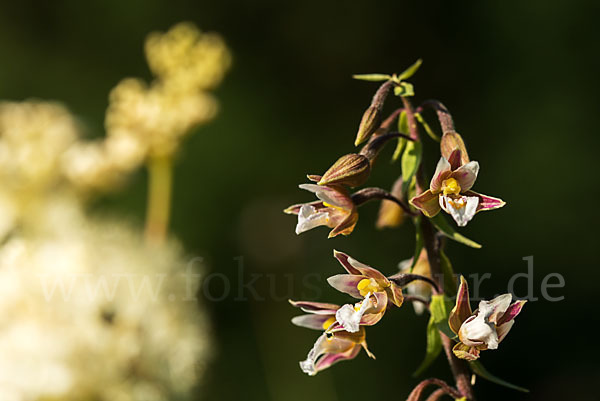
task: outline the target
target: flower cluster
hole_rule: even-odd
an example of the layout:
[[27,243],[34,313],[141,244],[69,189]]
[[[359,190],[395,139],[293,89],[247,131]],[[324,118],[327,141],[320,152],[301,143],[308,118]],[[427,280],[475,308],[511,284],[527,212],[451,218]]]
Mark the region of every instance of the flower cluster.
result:
[[[296,233],[300,234],[319,226],[328,226],[331,230],[328,237],[352,234],[358,220],[358,207],[372,200],[382,200],[376,226],[395,228],[410,217],[417,233],[413,257],[399,263],[399,273],[387,277],[378,270],[357,261],[344,253],[334,251],[334,255],[347,273],[329,277],[327,281],[334,288],[360,301],[343,305],[303,301],[290,303],[306,313],[291,320],[295,325],[321,331],[313,347],[300,365],[303,372],[312,376],[339,361],[356,358],[362,348],[373,359],[366,342],[366,328],[379,323],[389,306],[399,307],[406,301],[412,302],[416,313],[429,312],[426,358],[417,372],[421,372],[445,349],[456,380],[456,389],[441,380],[423,382],[414,389],[408,400],[418,401],[425,386],[437,382],[441,388],[436,394],[447,394],[457,399],[470,400],[474,398],[466,368],[457,366],[464,360],[473,362],[471,368],[475,374],[491,377],[476,361],[482,350],[496,349],[513,325],[525,302],[520,300],[513,303],[511,294],[504,294],[490,301],[481,301],[475,313],[470,309],[467,283],[462,276],[454,310],[448,295],[453,295],[456,288],[455,274],[444,250],[446,237],[477,249],[480,245],[460,234],[438,213],[442,210],[450,215],[458,227],[464,227],[478,212],[501,208],[505,203],[500,199],[478,193],[472,190],[479,172],[479,163],[470,160],[462,136],[455,131],[453,120],[444,105],[434,100],[426,101],[415,109],[409,99],[414,95],[413,85],[405,81],[419,68],[420,60],[401,74],[365,74],[354,78],[370,81],[383,81],[361,119],[355,142],[356,146],[365,143],[360,151],[342,156],[322,175],[308,175],[311,184],[301,184],[300,188],[315,194],[318,200],[289,206],[284,213],[297,215]],[[401,175],[394,183],[390,192],[374,187],[351,190],[366,183],[382,148],[393,140],[398,140],[392,160],[401,159]],[[419,126],[433,139],[440,142],[440,158],[432,178],[426,180],[422,162],[422,147]],[[442,131],[441,137],[434,133],[421,114],[429,107],[436,112]],[[383,119],[384,103],[391,91],[402,100],[402,106]],[[453,347],[441,339],[444,335],[457,342]],[[391,127],[397,121],[398,131],[394,132]]]
[[292,318],[292,323],[298,326],[323,331],[310,351],[305,361],[300,362],[301,369],[309,375],[313,375],[339,361],[352,359],[357,356],[362,347],[370,357],[374,358],[373,354],[367,349],[365,326],[372,326],[381,320],[389,305],[401,306],[403,302],[402,289],[379,271],[356,260],[342,252],[334,251],[334,256],[345,270],[347,274],[340,274],[328,278],[328,283],[334,288],[355,298],[360,299],[358,303],[341,305],[302,301],[289,301],[294,305],[308,314]]
[[208,321],[202,305],[194,302],[200,275],[186,263],[186,255],[176,240],[165,236],[164,241],[150,243],[138,228],[117,218],[96,218],[87,213],[85,204],[91,189],[115,189],[125,175],[155,157],[170,155],[176,150],[182,136],[214,116],[217,104],[208,92],[220,82],[230,63],[229,53],[219,36],[202,34],[190,24],[181,24],[165,34],[152,34],[147,42],[148,61],[157,78],[149,87],[135,79],[122,81],[113,92],[107,116],[107,134],[104,140],[83,141],[84,128],[66,108],[58,103],[33,100],[21,102],[0,102],[0,312],[0,366],[3,400],[161,400],[186,399],[203,374],[211,352]]
[[138,167],[149,158],[170,158],[175,153],[184,137],[197,127],[213,119],[217,111],[217,103],[210,91],[218,85],[231,64],[231,56],[222,39],[217,34],[201,33],[193,24],[181,23],[165,33],[151,33],[146,42],[146,56],[151,70],[157,78],[149,84],[138,78],[127,78],[120,82],[111,92],[105,119],[106,135],[105,140],[75,143],[63,157],[66,174],[73,184],[82,189],[101,189],[110,188],[121,182],[124,175]]

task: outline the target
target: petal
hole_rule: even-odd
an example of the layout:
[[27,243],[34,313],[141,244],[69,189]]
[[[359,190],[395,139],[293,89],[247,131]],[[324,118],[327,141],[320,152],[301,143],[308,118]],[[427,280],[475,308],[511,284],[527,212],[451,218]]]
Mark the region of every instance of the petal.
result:
[[307,177],[310,181],[315,182],[319,182],[321,180],[322,176],[320,175],[308,174]]
[[474,347],[469,347],[462,343],[457,343],[453,348],[453,352],[457,358],[473,361],[479,358],[480,354],[479,350]]
[[453,217],[458,226],[463,227],[473,218],[477,210],[479,199],[478,197],[464,196],[457,198],[453,198],[446,195],[439,195],[439,201],[440,207]]
[[403,303],[404,299],[402,291],[402,288],[392,283],[390,287],[388,288],[389,292],[388,296],[389,296],[391,302],[398,307],[401,307]]
[[288,300],[292,306],[301,308],[304,312],[318,314],[328,314],[333,315],[338,310],[340,306],[336,304],[315,302],[305,301],[298,301]]
[[478,308],[479,314],[484,315],[486,320],[493,323],[497,323],[501,317],[505,314],[512,300],[512,295],[509,293],[498,296],[490,301],[480,301]]
[[295,231],[298,235],[309,230],[318,226],[327,225],[329,220],[329,216],[328,212],[318,212],[314,206],[308,204],[304,204],[300,209],[298,213],[298,220],[297,225]]
[[498,325],[496,329],[498,336],[498,343],[500,343],[506,336],[514,324],[515,323],[514,319],[509,321],[499,326]]
[[328,368],[334,364],[341,361],[354,359],[360,352],[361,346],[356,344],[354,347],[345,352],[339,353],[331,353],[323,355],[317,362],[315,365],[315,372],[319,372],[323,370]]
[[456,132],[448,132],[443,135],[441,139],[440,148],[442,156],[449,160],[451,158],[451,154],[457,149],[461,151],[461,165],[469,162],[469,157],[463,140],[460,134]]
[[311,184],[300,184],[299,188],[312,192],[321,200],[327,204],[349,210],[353,208],[354,205],[347,190],[338,186],[331,186]]
[[357,223],[359,215],[357,211],[354,208],[351,213],[350,213],[339,223],[335,226],[333,230],[330,231],[328,238],[331,238],[341,234],[346,236],[352,233]]
[[507,308],[506,312],[498,320],[497,325],[500,326],[513,320],[521,311],[523,307],[527,301],[525,300],[520,300],[515,302]]
[[461,188],[461,192],[463,193],[471,188],[475,182],[479,171],[479,163],[476,161],[472,161],[460,167],[455,171],[452,172],[451,177],[456,179]]
[[365,276],[369,278],[373,278],[378,281],[388,282],[387,278],[380,271],[360,262],[346,254],[345,253],[334,250],[334,256],[342,265],[346,271],[351,274]]
[[445,157],[441,157],[437,164],[435,172],[432,179],[430,183],[430,189],[435,192],[439,192],[441,189],[442,183],[451,173],[451,166],[449,162]]
[[366,277],[361,275],[341,274],[328,277],[327,281],[332,287],[339,291],[350,295],[358,299],[364,299],[360,292],[357,288],[358,283]]
[[463,195],[470,196],[475,196],[479,198],[479,203],[477,207],[477,212],[497,209],[503,207],[506,203],[500,199],[485,195],[472,191],[466,191]]
[[450,162],[451,170],[456,170],[463,164],[461,159],[462,157],[462,153],[460,149],[455,149],[450,155],[448,159],[449,164]]
[[323,326],[328,320],[333,318],[333,315],[326,315],[308,314],[306,315],[302,315],[294,317],[291,320],[292,323],[297,326],[322,331],[326,329]]
[[461,326],[465,320],[473,314],[470,305],[469,294],[468,289],[468,285],[464,277],[462,275],[460,278],[460,285],[458,291],[455,305],[451,312],[449,316],[449,323],[450,327],[454,333],[458,334]]
[[369,292],[364,300],[360,302],[360,306],[356,309],[358,305],[346,304],[344,305],[337,311],[335,316],[337,321],[344,327],[344,329],[350,333],[357,333],[359,330],[362,318],[365,313],[369,308],[371,304],[370,299],[371,294]]
[[410,204],[421,211],[425,216],[429,217],[433,217],[439,213],[440,209],[439,200],[439,194],[434,194],[431,190],[427,190],[419,195],[414,197],[410,200]]

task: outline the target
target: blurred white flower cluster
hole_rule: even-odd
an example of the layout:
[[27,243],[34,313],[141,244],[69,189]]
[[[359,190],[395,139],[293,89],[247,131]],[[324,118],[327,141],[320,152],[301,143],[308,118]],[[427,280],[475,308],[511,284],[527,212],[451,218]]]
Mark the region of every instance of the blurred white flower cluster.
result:
[[114,89],[106,119],[107,135],[104,140],[83,142],[77,120],[60,104],[40,101],[0,102],[0,295],[0,400],[134,400],[147,401],[185,398],[201,376],[210,353],[209,328],[205,315],[195,296],[199,283],[199,274],[187,262],[184,252],[173,239],[152,245],[143,239],[142,230],[121,220],[89,216],[84,201],[93,189],[115,189],[126,174],[157,155],[172,155],[183,135],[214,116],[217,104],[207,91],[219,83],[230,62],[226,47],[218,36],[202,34],[190,24],[180,24],[167,33],[150,35],[146,46],[149,64],[158,79],[147,87],[140,80],[126,79]]

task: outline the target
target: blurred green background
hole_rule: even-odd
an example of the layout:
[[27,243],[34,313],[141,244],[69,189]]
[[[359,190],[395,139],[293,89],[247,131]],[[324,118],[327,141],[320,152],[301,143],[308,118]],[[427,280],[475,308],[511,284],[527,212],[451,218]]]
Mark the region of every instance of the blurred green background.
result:
[[[334,400],[385,397],[403,400],[418,380],[410,377],[424,355],[426,316],[415,317],[411,307],[390,311],[382,322],[368,331],[368,342],[378,361],[369,360],[364,353],[312,378],[302,374],[296,361],[303,360],[318,334],[292,326],[288,320],[297,313],[287,304],[286,298],[347,302],[346,298],[328,287],[325,278],[341,271],[331,252],[336,248],[392,274],[398,261],[412,256],[413,232],[409,223],[396,230],[377,231],[373,225],[378,205],[363,206],[358,227],[350,237],[327,240],[324,227],[296,237],[295,219],[280,212],[290,204],[312,200],[311,195],[297,188],[307,173],[322,173],[340,156],[350,152],[360,117],[377,85],[351,80],[352,73],[399,72],[421,56],[425,63],[414,79],[417,102],[434,96],[448,106],[473,158],[483,166],[475,189],[508,201],[504,210],[479,216],[462,232],[485,245],[478,251],[451,242],[447,248],[456,270],[465,274],[489,272],[493,275],[480,288],[486,298],[505,291],[511,275],[526,271],[525,256],[534,255],[534,296],[541,297],[540,286],[545,275],[557,271],[565,277],[566,287],[549,291],[552,296],[565,296],[563,302],[531,301],[498,352],[485,352],[482,360],[490,371],[532,390],[528,396],[479,380],[476,387],[480,400],[596,400],[593,389],[600,378],[595,340],[598,317],[596,302],[598,213],[592,205],[599,194],[591,177],[600,140],[596,132],[600,33],[597,26],[598,2],[549,1],[427,2],[386,1],[354,3],[332,2],[224,1],[218,2],[138,0],[92,2],[88,1],[3,1],[0,16],[0,99],[22,100],[30,97],[61,100],[87,124],[90,137],[101,135],[108,92],[124,76],[150,77],[143,55],[143,39],[150,30],[165,30],[182,19],[195,22],[201,29],[222,33],[234,55],[234,67],[217,94],[222,106],[218,118],[188,139],[177,163],[172,229],[191,255],[204,257],[207,273],[222,273],[229,279],[229,291],[221,276],[212,276],[203,289],[213,319],[216,356],[196,398],[210,400]],[[135,216],[141,225],[144,216],[145,172],[138,173],[126,191],[103,198],[95,207],[97,212]],[[400,168],[382,159],[368,184],[389,188]],[[426,375],[450,378],[445,361],[441,356]],[[431,171],[438,157],[432,144],[425,161]],[[519,297],[527,294],[526,281],[520,278],[515,291]],[[242,257],[242,277],[237,264]]]

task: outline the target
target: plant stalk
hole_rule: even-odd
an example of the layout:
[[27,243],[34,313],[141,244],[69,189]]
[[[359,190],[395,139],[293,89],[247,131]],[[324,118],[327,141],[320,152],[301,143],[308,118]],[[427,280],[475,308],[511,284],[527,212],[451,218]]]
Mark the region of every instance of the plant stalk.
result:
[[172,159],[167,156],[159,156],[150,158],[148,165],[148,190],[145,235],[147,242],[155,244],[164,242],[166,238],[169,223],[172,185]]

